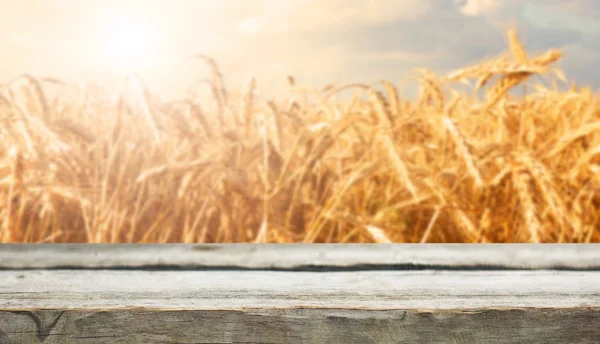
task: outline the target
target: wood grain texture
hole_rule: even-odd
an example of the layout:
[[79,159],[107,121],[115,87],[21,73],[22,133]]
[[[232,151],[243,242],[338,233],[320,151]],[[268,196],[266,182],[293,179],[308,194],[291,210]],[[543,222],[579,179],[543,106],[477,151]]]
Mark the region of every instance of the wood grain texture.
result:
[[0,245],[0,344],[48,343],[395,343],[600,343],[600,245],[69,245]]
[[534,307],[563,308],[600,306],[600,272],[544,271],[369,271],[345,272],[216,271],[110,271],[31,270],[27,271],[0,271],[0,303],[3,309],[21,309],[46,308],[50,309],[142,307],[172,309],[240,309],[247,308],[328,307],[383,309],[440,309],[502,307]]
[[381,266],[385,269],[395,268],[404,269],[412,267],[459,268],[485,268],[550,269],[554,268],[573,269],[600,269],[600,244],[476,244],[424,244],[293,244],[289,245],[267,244],[190,245],[186,244],[151,245],[123,244],[33,244],[28,245],[0,245],[0,269],[17,268],[53,268],[57,267],[86,268],[142,267],[147,266],[172,268],[176,267],[191,268],[215,267],[219,268],[282,269],[323,268],[327,269],[361,267],[371,269],[375,266]]
[[35,270],[21,271],[0,271],[0,343],[320,343],[598,343],[600,333],[600,272],[588,271],[366,271],[344,272],[228,271],[187,271]]
[[591,312],[586,310],[486,310],[475,312],[456,310],[451,312],[400,310],[377,311],[324,309],[250,310],[230,311],[155,311],[130,309],[107,311],[92,311],[86,310],[18,312],[0,311],[0,323],[3,327],[0,333],[0,344],[26,344],[33,343],[60,344],[203,343],[316,343],[370,344],[375,343],[485,343],[598,344],[600,313],[596,310]]

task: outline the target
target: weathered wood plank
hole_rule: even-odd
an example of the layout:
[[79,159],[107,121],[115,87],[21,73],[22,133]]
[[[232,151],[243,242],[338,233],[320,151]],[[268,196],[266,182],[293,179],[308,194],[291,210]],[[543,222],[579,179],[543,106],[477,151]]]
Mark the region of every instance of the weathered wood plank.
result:
[[421,271],[368,271],[346,272],[216,271],[170,271],[44,270],[0,271],[0,303],[2,309],[29,309],[40,308],[63,309],[77,308],[96,309],[143,307],[169,309],[231,309],[304,307],[390,309],[434,309],[520,307],[563,308],[600,306],[600,272],[568,271]]
[[354,244],[334,245],[297,244],[289,245],[266,244],[262,245],[238,244],[224,245],[187,245],[183,244],[157,245],[123,245],[35,244],[30,245],[0,245],[0,269],[72,267],[95,268],[126,267],[142,267],[147,266],[172,268],[177,267],[192,268],[211,267],[291,269],[315,267],[336,268],[379,265],[385,268],[435,267],[440,268],[448,267],[475,268],[496,267],[526,269],[549,269],[556,268],[600,270],[600,244],[515,244],[472,245],[468,244],[428,245],[415,244],[369,245]]
[[302,343],[600,343],[600,245],[0,245],[0,343]]
[[131,309],[108,311],[71,310],[67,311],[0,312],[0,344],[26,344],[35,343],[56,344],[209,343],[313,343],[317,344],[426,343],[465,343],[506,344],[511,343],[534,344],[562,344],[566,343],[598,344],[600,313],[596,310],[517,310],[486,310],[478,312],[455,311],[447,312],[436,311],[430,312],[407,310],[370,311],[358,310],[300,309],[245,311],[154,311]]
[[0,271],[0,343],[115,343],[598,343],[600,331],[600,272],[590,271],[366,271],[344,272],[228,271],[188,271],[32,270],[22,271]]

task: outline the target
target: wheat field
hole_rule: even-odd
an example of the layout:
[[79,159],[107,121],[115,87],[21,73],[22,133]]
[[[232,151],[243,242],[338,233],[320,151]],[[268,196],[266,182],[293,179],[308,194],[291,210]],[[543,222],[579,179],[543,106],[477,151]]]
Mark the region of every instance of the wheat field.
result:
[[[108,99],[99,101],[94,89],[81,90],[81,96],[73,100],[47,97],[47,87],[63,84],[58,79],[23,76],[0,87],[0,243],[200,243],[250,242],[255,243],[389,243],[494,243],[547,242],[572,243],[600,242],[600,108],[591,89],[574,85],[562,91],[557,84],[566,82],[564,74],[553,66],[563,55],[558,49],[530,57],[512,29],[508,31],[508,52],[441,77],[426,69],[418,70],[419,94],[413,101],[403,99],[392,82],[364,85],[329,86],[319,90],[301,87],[289,76],[289,87],[298,95],[282,101],[258,97],[254,78],[239,93],[226,89],[217,63],[207,56],[200,56],[213,71],[207,83],[213,95],[207,100],[188,95],[177,101],[162,101],[148,90],[142,79],[132,77]],[[356,94],[350,101],[338,101],[336,95],[343,91]]]

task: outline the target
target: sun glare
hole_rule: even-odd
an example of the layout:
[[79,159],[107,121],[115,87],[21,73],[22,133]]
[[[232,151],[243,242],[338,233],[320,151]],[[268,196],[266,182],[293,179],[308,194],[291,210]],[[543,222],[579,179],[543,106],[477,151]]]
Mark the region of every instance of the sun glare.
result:
[[148,68],[155,62],[159,51],[159,29],[148,18],[135,16],[113,17],[106,25],[104,32],[104,53],[108,63],[112,69],[124,72],[133,72]]

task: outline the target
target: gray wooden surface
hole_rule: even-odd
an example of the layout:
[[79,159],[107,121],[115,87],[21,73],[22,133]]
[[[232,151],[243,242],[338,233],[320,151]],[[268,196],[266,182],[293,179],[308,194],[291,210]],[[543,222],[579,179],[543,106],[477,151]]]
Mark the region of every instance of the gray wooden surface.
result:
[[194,268],[209,267],[295,269],[315,267],[334,268],[369,266],[395,267],[403,269],[413,267],[468,267],[479,268],[496,267],[526,269],[543,269],[556,268],[600,270],[600,244],[440,244],[342,244],[259,244],[198,245],[176,244],[164,245],[160,244],[144,245],[132,244],[124,245],[33,244],[29,245],[0,245],[0,268],[36,268],[81,267],[96,268],[153,266]]
[[[598,245],[253,245],[0,245],[0,343],[305,343],[600,343],[600,274]],[[305,271],[310,265],[323,267],[312,271]],[[344,271],[335,267],[359,267]]]

